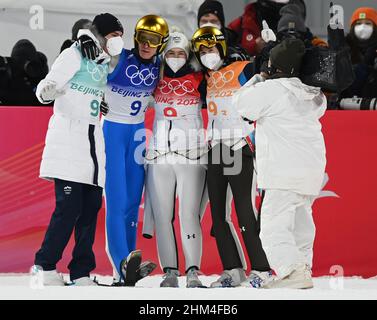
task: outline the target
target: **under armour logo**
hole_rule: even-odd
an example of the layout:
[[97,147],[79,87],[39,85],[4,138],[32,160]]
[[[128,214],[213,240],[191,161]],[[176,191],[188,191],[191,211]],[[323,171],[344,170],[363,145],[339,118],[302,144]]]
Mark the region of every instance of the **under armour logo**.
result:
[[72,191],[72,188],[70,186],[66,186],[65,188],[64,186],[64,192],[66,195],[70,195]]
[[241,229],[241,232],[246,232],[246,228],[243,226],[239,229]]
[[196,235],[194,234],[192,235],[187,235],[187,237],[190,241],[191,238],[195,239],[196,237]]

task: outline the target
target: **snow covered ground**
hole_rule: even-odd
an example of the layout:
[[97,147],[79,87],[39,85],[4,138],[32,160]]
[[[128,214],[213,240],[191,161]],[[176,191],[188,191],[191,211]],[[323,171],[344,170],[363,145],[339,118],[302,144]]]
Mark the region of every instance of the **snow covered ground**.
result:
[[[42,289],[32,289],[30,286],[30,276],[23,274],[0,274],[0,300],[15,299],[67,299],[71,300],[90,299],[114,299],[145,300],[199,300],[203,299],[208,300],[247,300],[270,299],[297,299],[301,300],[312,299],[370,299],[377,300],[377,277],[368,279],[364,279],[356,277],[350,278],[337,278],[323,277],[314,279],[315,289],[303,290],[277,289],[271,290],[262,290],[243,288],[209,289],[185,289],[185,277],[180,277],[180,288],[159,288],[159,284],[161,280],[161,276],[154,276],[139,281],[136,288],[83,287],[46,287]],[[216,276],[201,276],[203,284],[208,285],[218,277]],[[110,284],[112,280],[111,277],[97,276],[97,278],[100,282]]]

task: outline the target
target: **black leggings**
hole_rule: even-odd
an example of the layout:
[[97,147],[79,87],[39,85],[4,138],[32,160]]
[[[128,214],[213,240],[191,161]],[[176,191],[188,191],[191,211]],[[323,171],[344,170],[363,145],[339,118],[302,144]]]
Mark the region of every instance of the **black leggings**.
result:
[[35,257],[35,265],[39,265],[46,271],[55,270],[58,262],[62,257],[63,252],[74,230],[75,244],[72,255],[72,259],[68,267],[70,271],[70,277],[71,281],[75,280],[79,278],[89,276],[90,272],[96,268],[95,257],[92,248],[94,242],[97,220],[97,216],[102,204],[102,187],[55,179],[55,187],[56,207],[52,216],[41,247]]
[[[252,266],[252,270],[263,271],[269,271],[270,267],[268,262],[259,237],[260,228],[253,209],[252,200],[252,182],[254,170],[253,165],[253,155],[248,145],[245,146],[241,149],[234,151],[224,144],[217,144],[214,148],[209,151],[208,176],[208,188],[213,224],[213,230],[216,240],[217,246],[223,266],[223,270],[230,270],[236,268],[242,268],[242,263],[238,251],[237,246],[226,218],[226,195],[228,184],[230,185],[233,195],[238,222],[250,262]],[[224,172],[224,169],[229,170],[232,166],[237,167],[238,164],[239,169],[232,172]]]

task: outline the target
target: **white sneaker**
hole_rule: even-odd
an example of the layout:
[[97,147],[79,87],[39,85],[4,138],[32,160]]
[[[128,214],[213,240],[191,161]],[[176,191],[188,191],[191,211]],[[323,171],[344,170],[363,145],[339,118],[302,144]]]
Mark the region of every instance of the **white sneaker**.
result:
[[88,277],[82,277],[77,279],[73,281],[72,280],[72,285],[75,286],[98,286],[98,283],[94,281]]
[[45,286],[64,286],[65,284],[63,276],[55,270],[49,271],[45,271],[39,266],[33,266],[31,270],[31,276],[36,278],[37,280],[36,281],[40,282]]
[[302,289],[309,289],[314,287],[314,286],[311,274],[311,268],[307,265],[300,265],[294,270],[286,277],[282,279],[275,276],[272,281],[265,285],[264,288],[269,289],[281,288]]
[[204,287],[202,283],[199,278],[199,272],[197,269],[193,268],[192,268],[188,270],[186,278],[186,287],[189,288],[202,288]]
[[179,275],[179,271],[174,269],[168,269],[164,275],[163,278],[164,280],[160,283],[160,287],[166,287],[177,288],[179,287],[179,283],[178,279]]
[[211,288],[232,287],[236,287],[242,285],[240,284],[246,280],[246,275],[244,270],[240,268],[234,268],[236,269],[228,270],[224,270],[224,271],[218,280],[217,280],[210,285]]
[[273,279],[273,275],[272,271],[260,272],[261,271],[252,270],[248,278],[243,282],[241,284],[242,287],[253,288],[262,288],[266,285]]

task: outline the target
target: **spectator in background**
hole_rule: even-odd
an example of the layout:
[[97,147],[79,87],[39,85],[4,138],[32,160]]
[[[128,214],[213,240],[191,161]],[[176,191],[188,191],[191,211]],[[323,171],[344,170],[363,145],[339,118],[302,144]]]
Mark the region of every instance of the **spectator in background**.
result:
[[[295,3],[284,5],[280,12],[281,17],[277,25],[277,33],[271,42],[263,36],[263,30],[262,32],[262,37],[265,44],[261,52],[256,58],[256,67],[257,71],[266,72],[266,69],[269,58],[269,53],[273,47],[282,41],[289,38],[293,38],[302,40],[306,48],[310,48],[314,46],[318,46],[327,47],[327,43],[321,39],[313,35],[310,30],[306,25],[305,21],[306,17],[306,9],[305,5],[299,5]],[[268,29],[271,35],[275,33],[272,29]],[[263,29],[267,30],[268,25]],[[276,39],[276,41],[272,41]]]
[[76,21],[72,28],[72,38],[70,39],[65,40],[61,47],[60,52],[61,52],[65,49],[70,47],[77,39],[78,31],[81,29],[89,29],[92,23],[92,21],[87,19],[81,19],[77,21]]
[[279,20],[281,16],[280,11],[287,3],[294,3],[300,6],[306,16],[306,8],[303,0],[258,0],[255,2],[251,3],[246,6],[243,15],[232,21],[228,26],[232,30],[241,35],[239,43],[252,57],[260,53],[266,44],[261,37],[262,25],[262,21],[265,20],[270,28],[276,33]]
[[362,98],[372,98],[377,97],[377,12],[374,8],[363,7],[356,10],[351,17],[351,26],[350,33],[347,35],[346,40],[351,50],[351,58],[356,78],[352,86],[343,92],[342,97],[345,98],[351,98],[355,96]]
[[245,61],[250,60],[250,57],[246,50],[239,45],[239,34],[231,29],[225,27],[225,19],[223,7],[222,3],[218,1],[214,0],[205,0],[199,8],[198,13],[198,26],[199,28],[207,26],[215,27],[221,30],[225,37],[227,43],[228,49],[228,56],[229,60],[236,61]]
[[18,41],[12,49],[11,57],[0,57],[0,105],[15,106],[40,106],[42,105],[38,100],[35,95],[36,88],[38,84],[47,74],[49,70],[48,69],[47,59],[44,54],[36,50],[35,46],[28,40],[24,39]]
[[321,46],[326,47],[327,43],[323,40],[318,37],[313,35],[308,27],[307,27],[305,22],[306,18],[306,9],[305,4],[301,5],[297,3],[291,3],[293,4],[288,4],[281,9],[280,12],[281,17],[278,23],[277,30],[277,36],[278,40],[282,41],[284,39],[292,37],[297,38],[303,41],[306,47],[317,46]]

